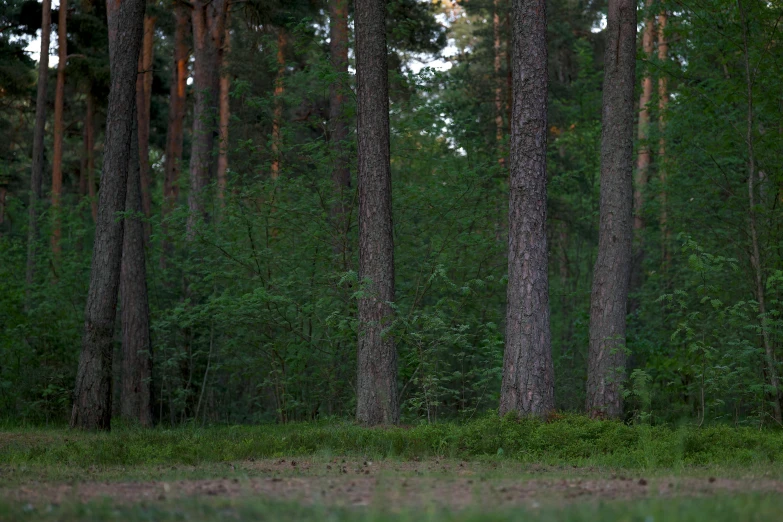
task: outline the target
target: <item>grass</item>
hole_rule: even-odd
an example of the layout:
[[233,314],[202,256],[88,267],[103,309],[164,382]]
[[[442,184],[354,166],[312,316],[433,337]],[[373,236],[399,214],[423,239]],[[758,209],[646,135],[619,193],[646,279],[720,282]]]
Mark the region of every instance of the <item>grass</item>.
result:
[[34,507],[30,505],[0,504],[0,520],[31,521],[59,521],[63,522],[89,520],[138,522],[145,521],[190,521],[194,522],[218,520],[260,521],[296,520],[302,522],[384,522],[388,521],[419,522],[504,522],[534,520],[541,522],[730,522],[741,521],[745,522],[779,520],[783,507],[783,497],[776,495],[741,495],[730,497],[717,497],[706,499],[654,499],[631,502],[619,501],[571,505],[564,508],[554,506],[519,508],[491,511],[464,510],[460,511],[432,510],[401,511],[392,513],[363,508],[334,508],[265,501],[256,499],[207,501],[200,500],[183,503],[160,503],[120,505],[107,501],[57,506]]
[[783,432],[739,427],[714,426],[705,428],[632,426],[617,422],[599,421],[576,415],[567,415],[552,422],[487,416],[465,424],[448,423],[384,429],[368,429],[342,422],[277,425],[142,430],[123,426],[108,433],[89,433],[58,429],[10,429],[0,433],[0,465],[67,466],[86,468],[97,466],[197,465],[265,458],[343,455],[356,455],[377,458],[423,458],[437,456],[459,459],[490,459],[561,466],[602,467],[643,470],[696,468],[706,466],[721,467],[775,466],[783,460]]

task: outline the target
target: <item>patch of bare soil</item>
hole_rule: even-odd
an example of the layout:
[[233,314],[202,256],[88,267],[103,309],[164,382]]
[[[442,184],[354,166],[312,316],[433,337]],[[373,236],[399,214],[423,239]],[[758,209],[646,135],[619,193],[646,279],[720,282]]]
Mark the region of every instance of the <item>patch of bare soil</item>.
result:
[[149,502],[196,497],[243,498],[262,498],[345,506],[371,505],[393,509],[413,508],[432,505],[452,508],[532,505],[597,500],[632,499],[649,497],[704,496],[745,492],[783,492],[783,481],[764,479],[743,479],[678,477],[649,479],[627,476],[597,477],[574,470],[573,476],[552,477],[550,473],[527,475],[518,474],[497,476],[477,473],[475,465],[468,463],[431,461],[425,462],[346,462],[338,458],[328,462],[301,461],[280,459],[276,461],[245,462],[230,466],[242,476],[200,480],[117,482],[85,482],[77,484],[32,483],[0,490],[0,498],[37,504],[57,504],[74,501],[83,502],[106,497],[122,503]]

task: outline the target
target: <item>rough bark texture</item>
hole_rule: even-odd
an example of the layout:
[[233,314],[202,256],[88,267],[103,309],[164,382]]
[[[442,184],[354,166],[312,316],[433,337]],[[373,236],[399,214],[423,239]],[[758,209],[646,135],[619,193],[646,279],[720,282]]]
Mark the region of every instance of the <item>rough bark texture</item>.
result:
[[188,196],[189,215],[187,226],[188,239],[194,238],[196,224],[207,216],[205,208],[204,191],[214,174],[215,160],[214,150],[218,125],[219,105],[220,55],[224,33],[227,0],[195,0],[192,6],[192,22],[194,46],[194,68],[193,83],[195,98],[193,113],[193,132],[190,165],[190,190]]
[[[669,99],[667,78],[663,73],[658,79],[659,129],[660,133],[657,163],[659,179],[661,187],[660,200],[660,225],[662,236],[662,257],[664,270],[669,267],[671,260],[670,242],[671,232],[668,227],[667,178],[665,155],[666,157],[665,126],[665,114]],[[665,33],[667,18],[666,11],[662,11],[658,17],[658,62],[664,62],[668,55],[668,44]]]
[[271,179],[275,180],[279,178],[281,162],[280,143],[281,139],[280,132],[283,114],[283,97],[285,90],[284,84],[285,66],[285,49],[287,42],[287,36],[284,29],[279,29],[277,41],[277,62],[278,68],[275,81],[274,100],[274,110],[272,126],[272,141],[271,148],[272,152],[271,175]]
[[142,426],[148,427],[152,425],[151,393],[150,386],[152,370],[149,313],[145,258],[145,233],[142,218],[142,201],[141,194],[139,145],[141,140],[132,139],[129,161],[125,209],[128,214],[124,221],[120,285],[122,336],[122,365],[120,399],[120,414],[125,419],[137,422]]
[[[748,171],[748,178],[747,182],[749,211],[748,213],[751,243],[751,262],[754,272],[756,298],[759,306],[759,312],[761,316],[766,316],[765,289],[765,283],[757,230],[755,191],[756,168],[753,133],[754,118],[753,95],[754,72],[751,71],[751,60],[749,56],[747,17],[742,0],[737,0],[742,26],[743,49],[747,91],[746,140],[748,155],[747,167]],[[773,417],[779,425],[783,423],[783,419],[779,392],[780,388],[775,352],[768,330],[762,318],[762,339],[765,351],[767,370],[772,391]]]
[[222,205],[227,184],[228,157],[229,143],[230,97],[230,77],[227,69],[228,61],[228,56],[230,52],[230,32],[229,13],[226,14],[225,31],[223,42],[223,51],[221,55],[221,69],[219,99],[219,136],[220,142],[217,169],[217,175],[218,197]]
[[547,87],[546,0],[513,0],[513,101],[510,151],[508,277],[505,350],[499,412],[502,416],[512,411],[524,415],[544,415],[554,410],[554,373],[551,349],[548,270],[548,252],[546,228],[547,200],[546,146],[547,142]]
[[[142,210],[145,216],[149,218],[151,210],[150,177],[149,147],[150,129],[151,91],[153,76],[152,70],[155,17],[145,16],[142,48],[139,58],[139,73],[137,77],[136,92],[136,106],[138,122],[138,145]],[[145,220],[144,226],[145,242],[149,236],[149,222]]]
[[617,418],[622,414],[621,384],[625,374],[625,341],[628,292],[632,257],[633,209],[633,143],[636,29],[636,3],[630,0],[610,0],[608,9],[603,97],[601,151],[600,212],[598,256],[594,268],[591,301],[586,411],[592,416]]
[[60,253],[61,227],[60,209],[62,188],[62,171],[64,128],[63,114],[64,110],[65,70],[67,59],[67,0],[60,0],[58,19],[58,61],[54,113],[54,129],[51,197],[53,221],[51,244],[53,253],[56,257]]
[[41,198],[43,173],[45,167],[44,144],[46,117],[46,100],[48,80],[48,68],[51,25],[51,0],[43,0],[42,11],[42,25],[41,46],[38,71],[35,123],[33,140],[29,206],[26,272],[26,305],[29,305],[31,288],[35,275],[36,246],[38,238],[38,205]]
[[393,338],[383,332],[390,326],[393,318],[393,311],[389,303],[394,300],[394,265],[391,187],[387,51],[385,35],[386,4],[384,0],[356,0],[355,8],[358,126],[359,259],[359,278],[366,283],[364,296],[359,299],[359,332],[357,356],[357,420],[363,425],[394,424],[399,423],[399,408],[397,390],[397,355]]
[[123,223],[115,215],[125,209],[127,175],[130,156],[133,124],[136,118],[135,105],[135,93],[138,59],[142,38],[145,0],[126,0],[119,2],[107,0],[111,84],[108,104],[103,169],[89,287],[85,312],[85,328],[75,387],[71,426],[86,429],[109,429],[111,417],[111,389],[113,338],[123,242]]
[[349,221],[347,217],[351,187],[350,161],[348,155],[348,141],[349,131],[345,113],[345,97],[346,87],[342,84],[348,74],[348,46],[349,42],[348,13],[348,0],[329,0],[330,30],[330,49],[331,61],[335,71],[341,79],[330,86],[330,143],[334,159],[332,175],[336,193],[336,201],[332,213],[335,218],[338,233],[335,239],[335,251],[344,270],[348,269],[350,261],[348,230]]
[[186,7],[176,0],[174,8],[175,22],[174,49],[174,61],[172,72],[168,125],[164,170],[164,196],[163,212],[164,216],[169,213],[178,199],[179,191],[179,181],[183,148],[183,137],[186,100],[186,88],[189,51],[188,41],[190,29],[190,18]]

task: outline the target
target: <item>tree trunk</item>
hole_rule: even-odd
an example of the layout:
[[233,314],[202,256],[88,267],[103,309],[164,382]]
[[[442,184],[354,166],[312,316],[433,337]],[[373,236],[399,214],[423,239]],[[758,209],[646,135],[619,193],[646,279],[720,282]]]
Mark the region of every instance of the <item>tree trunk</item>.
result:
[[281,160],[280,155],[280,131],[283,114],[284,77],[285,71],[285,49],[287,42],[287,36],[284,29],[279,29],[277,41],[277,59],[278,69],[275,80],[274,101],[274,110],[272,128],[272,143],[271,147],[272,151],[271,179],[275,180],[279,178]]
[[548,268],[548,252],[546,226],[547,198],[546,148],[547,140],[547,96],[548,86],[545,0],[513,0],[512,66],[514,79],[510,158],[508,271],[506,337],[499,414],[516,412],[522,415],[544,415],[554,410],[554,372],[551,349]]
[[502,88],[504,80],[501,75],[502,52],[501,47],[501,29],[499,11],[499,0],[494,0],[493,7],[493,26],[494,76],[493,83],[495,83],[494,95],[495,109],[496,140],[498,152],[498,161],[502,167],[504,163],[504,156],[502,150],[502,144],[504,131],[503,124],[503,111]]
[[190,28],[190,18],[187,11],[187,7],[177,1],[174,9],[175,21],[174,50],[174,60],[170,91],[170,101],[166,148],[164,169],[163,206],[163,216],[167,215],[175,205],[179,194],[179,181],[183,148],[183,137],[186,100],[187,71],[189,55],[188,35]]
[[[664,133],[665,129],[665,114],[669,99],[667,87],[667,78],[665,74],[661,74],[658,81],[659,113],[659,133],[658,166],[659,181],[661,186],[660,203],[660,225],[662,237],[662,261],[664,269],[669,267],[671,260],[670,242],[671,234],[668,224],[667,193],[667,178],[665,156],[666,145]],[[667,13],[663,10],[658,17],[658,60],[662,63],[667,59],[668,51],[668,43],[665,36],[665,30],[667,22]]]
[[590,330],[586,409],[590,416],[617,418],[622,414],[621,385],[625,375],[626,351],[625,341],[628,292],[632,257],[633,213],[633,141],[636,32],[636,3],[630,0],[609,0],[606,35],[605,72],[603,87],[603,103],[601,149],[600,216],[598,255],[594,268],[590,316]]
[[332,213],[335,218],[338,233],[335,240],[335,251],[341,262],[342,270],[348,270],[350,262],[348,230],[348,212],[351,185],[350,162],[348,155],[348,141],[349,131],[345,113],[345,93],[347,88],[343,83],[348,77],[348,47],[349,43],[348,10],[348,0],[329,0],[330,28],[330,49],[331,61],[335,71],[339,76],[339,80],[330,86],[330,143],[334,158],[332,177],[336,192],[336,200]]
[[[635,208],[634,221],[634,230],[639,231],[644,228],[643,212],[644,198],[644,191],[647,184],[648,173],[651,160],[651,151],[648,143],[650,119],[649,105],[652,98],[653,86],[652,78],[648,67],[646,67],[642,82],[642,91],[640,99],[638,131],[639,149],[637,160],[636,181],[634,191],[634,204]],[[653,56],[654,24],[654,19],[651,14],[645,19],[642,41],[642,47],[645,58],[649,60]],[[646,9],[651,10],[652,0],[646,0]]]
[[748,179],[747,183],[748,189],[749,220],[751,244],[751,263],[754,271],[757,301],[759,306],[759,313],[762,318],[762,336],[773,401],[773,412],[774,418],[779,425],[783,423],[779,391],[780,387],[775,352],[766,322],[765,284],[757,230],[755,191],[755,184],[756,170],[753,133],[754,116],[753,101],[753,84],[755,79],[754,74],[751,70],[747,29],[747,17],[742,0],[737,0],[742,26],[743,49],[747,92],[747,117],[746,142],[748,154]]
[[125,209],[127,175],[131,151],[132,129],[136,117],[135,104],[135,90],[139,53],[142,41],[146,0],[126,0],[122,2],[107,1],[111,87],[108,102],[104,160],[89,287],[85,312],[85,325],[81,356],[77,372],[71,426],[86,429],[109,429],[111,417],[111,386],[114,327],[123,243],[123,223],[117,219],[117,213]]
[[364,291],[359,300],[359,331],[357,355],[357,421],[364,425],[395,424],[399,422],[399,402],[397,392],[397,355],[394,340],[385,330],[390,327],[393,319],[393,310],[390,304],[394,299],[394,258],[391,189],[388,77],[385,16],[387,3],[383,0],[355,0],[355,20],[358,120],[359,268],[359,275]]
[[85,132],[86,149],[87,189],[86,193],[90,199],[92,217],[94,222],[97,220],[97,209],[96,186],[94,176],[95,171],[94,166],[94,99],[91,92],[87,92],[86,107],[87,113],[85,123],[86,127]]
[[124,419],[138,422],[141,426],[148,427],[152,426],[152,409],[150,387],[152,367],[149,313],[145,259],[145,233],[142,218],[142,206],[140,172],[140,165],[142,157],[138,151],[142,139],[132,139],[129,160],[125,209],[128,215],[123,222],[124,227],[120,283],[122,335],[122,367],[120,409],[121,415]]
[[187,225],[187,239],[193,239],[197,223],[207,217],[204,199],[204,191],[212,176],[215,164],[214,155],[215,138],[218,128],[219,104],[220,56],[221,42],[224,32],[227,0],[197,0],[193,3],[192,22],[194,41],[194,70],[193,81],[195,96],[193,115],[193,132],[190,165],[190,191],[188,195],[189,215]]
[[53,255],[58,256],[61,250],[60,244],[61,236],[61,221],[60,210],[62,190],[62,168],[64,129],[63,113],[64,108],[65,70],[67,62],[67,0],[60,0],[58,20],[58,64],[55,96],[54,121],[53,157],[52,172],[52,203],[53,225],[51,243]]
[[[145,16],[142,49],[139,58],[139,73],[137,77],[136,92],[136,104],[138,123],[138,144],[142,211],[145,217],[149,218],[151,210],[150,177],[149,146],[150,128],[151,90],[153,75],[152,70],[155,17]],[[150,232],[148,220],[143,221],[145,243],[148,239]]]
[[45,167],[44,148],[44,143],[46,119],[46,109],[49,51],[51,27],[51,0],[43,0],[42,11],[42,25],[41,46],[38,71],[35,123],[34,131],[30,188],[29,208],[26,271],[26,288],[25,305],[29,308],[31,296],[31,289],[35,276],[36,249],[38,237],[38,206],[41,198],[43,173]]
[[221,70],[219,99],[219,137],[220,141],[217,169],[218,198],[223,205],[227,181],[229,138],[230,100],[229,96],[230,92],[230,79],[227,68],[228,61],[227,59],[230,52],[230,32],[229,13],[226,14],[225,31],[223,42],[223,50],[221,56]]

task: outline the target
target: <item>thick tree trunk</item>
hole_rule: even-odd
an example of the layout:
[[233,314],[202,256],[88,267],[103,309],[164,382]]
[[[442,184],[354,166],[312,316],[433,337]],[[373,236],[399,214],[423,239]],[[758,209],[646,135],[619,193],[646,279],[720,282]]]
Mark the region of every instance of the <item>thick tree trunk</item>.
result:
[[504,131],[503,122],[503,109],[502,88],[504,80],[501,75],[502,52],[501,47],[501,28],[499,10],[499,0],[494,0],[493,7],[493,27],[494,75],[493,82],[495,85],[494,92],[495,114],[496,139],[498,154],[498,161],[502,166],[504,163],[504,155],[502,151],[502,144]]
[[[666,156],[665,127],[665,113],[669,102],[667,79],[666,74],[661,74],[658,81],[659,127],[659,145],[657,157],[659,180],[661,186],[660,201],[660,225],[662,237],[662,262],[665,270],[671,263],[671,254],[670,247],[671,233],[669,229],[668,218]],[[668,43],[666,39],[665,32],[667,21],[667,13],[663,10],[658,17],[658,59],[662,64],[668,57]]]
[[122,335],[122,368],[120,406],[121,415],[124,419],[138,422],[141,426],[148,427],[152,425],[152,409],[150,387],[152,368],[149,313],[145,259],[145,233],[142,218],[142,205],[140,175],[139,139],[132,139],[129,160],[125,209],[129,214],[123,222],[124,227],[120,284]]
[[[759,313],[763,318],[766,314],[765,291],[765,283],[757,229],[755,187],[756,170],[753,131],[754,120],[753,93],[754,74],[751,70],[751,60],[749,56],[747,17],[742,0],[737,0],[742,26],[743,48],[747,92],[746,141],[748,156],[748,212],[751,243],[751,262],[754,272],[756,298],[759,306]],[[776,358],[772,341],[769,334],[769,330],[765,324],[766,320],[762,318],[762,336],[772,397],[774,419],[779,425],[783,423],[783,417],[781,412],[780,389]]]
[[227,0],[197,0],[193,2],[192,21],[194,41],[194,70],[193,81],[195,96],[193,115],[193,132],[190,165],[190,190],[188,196],[189,215],[187,225],[187,235],[190,240],[194,237],[196,224],[207,217],[204,198],[204,192],[214,173],[215,161],[214,155],[215,139],[218,128],[219,107],[220,53],[224,31]]
[[547,197],[546,147],[547,141],[547,84],[546,0],[513,0],[512,8],[513,18],[513,116],[511,124],[508,267],[508,278],[505,349],[499,411],[501,416],[512,411],[522,415],[544,415],[554,410],[554,372],[551,349],[547,235],[546,231]]
[[53,223],[51,243],[53,255],[58,256],[61,250],[60,244],[61,236],[61,221],[60,210],[62,190],[62,169],[64,129],[64,109],[65,69],[67,62],[67,0],[60,0],[58,19],[58,63],[55,96],[54,119],[53,157],[52,172],[52,207]]
[[280,132],[283,114],[283,97],[285,90],[284,84],[285,66],[285,48],[287,44],[287,36],[284,29],[279,29],[277,41],[277,62],[278,68],[275,81],[274,100],[274,110],[272,126],[272,141],[271,148],[272,152],[271,179],[275,180],[279,178],[281,162],[281,154],[280,150],[281,140]]
[[[151,210],[151,199],[150,188],[151,184],[149,154],[151,95],[151,89],[153,77],[152,67],[153,61],[153,52],[155,17],[145,16],[142,48],[139,58],[139,73],[137,77],[136,92],[136,106],[138,122],[138,143],[141,195],[142,209],[145,217],[149,218]],[[143,223],[145,242],[149,239],[149,223],[146,219]]]
[[230,77],[227,69],[228,61],[228,56],[230,52],[230,32],[229,13],[226,14],[225,31],[223,42],[223,50],[221,54],[221,69],[219,99],[219,139],[220,139],[217,172],[218,200],[223,204],[227,181],[229,139],[230,101]]
[[135,90],[139,52],[142,42],[145,0],[128,0],[116,2],[109,0],[107,4],[111,85],[108,103],[104,160],[89,287],[85,312],[85,327],[81,355],[77,372],[71,426],[86,429],[110,429],[112,389],[111,391],[113,339],[123,242],[123,222],[117,219],[117,213],[125,209],[127,178],[131,150],[132,128],[136,118],[135,103]]
[[601,160],[600,214],[598,256],[594,267],[590,317],[590,330],[586,409],[590,416],[616,418],[622,414],[621,386],[625,375],[626,353],[625,339],[628,292],[632,257],[633,213],[633,138],[636,35],[636,3],[630,0],[610,0],[608,9],[602,120]]
[[36,248],[38,239],[38,206],[41,198],[43,174],[45,166],[44,145],[46,118],[46,104],[48,80],[48,68],[51,25],[51,0],[43,0],[42,13],[42,25],[41,46],[38,70],[35,122],[32,153],[32,161],[29,206],[26,272],[26,288],[25,305],[29,307],[31,295],[31,287],[35,277]]
[[164,170],[163,205],[163,216],[167,215],[175,205],[179,194],[179,181],[183,148],[183,137],[186,100],[187,71],[189,55],[188,34],[190,30],[190,18],[186,7],[177,0],[174,8],[175,22],[174,49],[174,59],[170,91],[170,100],[166,147]]
[[330,143],[334,158],[334,166],[332,172],[332,179],[335,186],[336,200],[332,213],[335,217],[338,233],[335,239],[335,251],[340,260],[342,269],[347,271],[350,261],[348,231],[348,212],[351,185],[350,162],[348,155],[348,141],[349,131],[345,113],[345,97],[346,87],[343,83],[348,76],[348,47],[349,43],[348,10],[348,0],[329,0],[330,28],[330,51],[332,66],[341,79],[330,86]]
[[364,425],[395,424],[399,423],[399,401],[397,391],[397,356],[394,339],[384,331],[392,325],[393,313],[390,303],[394,301],[394,258],[391,191],[388,79],[385,15],[387,3],[383,0],[357,0],[355,4],[355,18],[358,120],[359,266],[359,276],[364,286],[363,296],[359,300],[359,331],[357,355],[357,421]]

